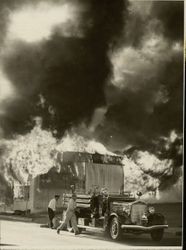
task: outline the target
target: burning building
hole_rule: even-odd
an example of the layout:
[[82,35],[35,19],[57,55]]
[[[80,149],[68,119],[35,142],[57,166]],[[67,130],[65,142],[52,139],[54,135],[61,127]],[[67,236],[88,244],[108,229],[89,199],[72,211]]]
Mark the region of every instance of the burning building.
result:
[[[119,194],[123,192],[124,188],[124,175],[122,161],[122,157],[115,155],[103,155],[96,153],[94,154],[78,152],[64,152],[57,155],[57,162],[58,168],[54,167],[50,169],[47,173],[39,175],[34,178],[31,178],[27,185],[18,185],[14,187],[14,210],[21,211],[41,212],[46,210],[49,201],[56,193],[62,195],[67,192],[71,192],[71,186],[73,185],[77,193],[86,194],[91,194],[96,187],[100,190],[105,187],[110,194]],[[62,204],[58,205],[62,207]]]
[[[4,190],[7,185],[7,190],[14,189],[14,210],[24,210],[39,211],[46,209],[49,199],[56,193],[62,194],[70,191],[70,185],[75,185],[77,191],[85,193],[89,192],[92,187],[97,185],[101,188],[106,186],[110,192],[118,192],[125,183],[125,191],[130,191],[134,192],[139,190],[149,198],[147,193],[154,192],[158,189],[160,190],[160,199],[162,196],[162,191],[167,193],[168,198],[169,187],[172,187],[178,191],[171,199],[171,201],[178,199],[179,192],[181,193],[181,185],[179,190],[177,186],[174,188],[175,178],[175,162],[170,159],[160,159],[155,155],[151,153],[137,149],[130,155],[124,154],[121,157],[107,150],[105,146],[99,142],[94,140],[89,140],[76,134],[67,134],[61,140],[57,140],[51,131],[43,130],[39,124],[34,127],[30,132],[23,136],[18,136],[11,140],[7,140],[1,141],[1,147],[3,150],[1,156],[1,176],[4,182]],[[162,189],[166,181],[168,190]],[[125,179],[123,176],[123,169],[125,174]]]

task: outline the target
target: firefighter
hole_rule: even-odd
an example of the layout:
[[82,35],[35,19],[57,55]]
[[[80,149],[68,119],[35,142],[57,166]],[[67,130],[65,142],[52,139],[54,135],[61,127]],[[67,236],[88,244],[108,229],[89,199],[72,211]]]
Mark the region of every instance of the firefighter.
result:
[[102,216],[104,216],[104,215],[107,210],[108,204],[108,199],[109,195],[108,190],[107,188],[102,188],[101,192],[102,196],[101,204],[102,210]]
[[97,186],[95,186],[93,194],[91,198],[91,204],[92,218],[99,218],[100,216],[99,212],[100,204],[100,196],[99,187]]
[[52,228],[53,228],[53,218],[55,217],[56,205],[57,202],[60,196],[61,195],[55,195],[53,199],[51,199],[48,205],[48,209],[49,223],[49,227]]
[[67,224],[68,226],[70,221],[72,226],[72,227],[75,233],[75,235],[79,234],[79,231],[77,225],[77,219],[75,214],[76,206],[76,197],[77,199],[75,192],[74,194],[73,192],[72,197],[69,201],[64,222],[63,221],[57,229],[57,232],[59,235],[60,231],[61,230],[62,230],[67,227]]

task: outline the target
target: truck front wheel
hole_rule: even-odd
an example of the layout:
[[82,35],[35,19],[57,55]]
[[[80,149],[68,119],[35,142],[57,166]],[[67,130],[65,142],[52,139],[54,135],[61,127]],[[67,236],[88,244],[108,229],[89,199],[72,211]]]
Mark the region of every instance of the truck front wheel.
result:
[[151,232],[151,236],[152,240],[156,241],[160,241],[163,237],[164,231],[163,229],[157,229],[159,230],[155,230]]
[[114,240],[119,240],[121,237],[122,232],[120,223],[117,217],[113,217],[115,218],[111,218],[113,219],[111,220],[109,230],[110,228],[109,232],[110,230],[110,237]]

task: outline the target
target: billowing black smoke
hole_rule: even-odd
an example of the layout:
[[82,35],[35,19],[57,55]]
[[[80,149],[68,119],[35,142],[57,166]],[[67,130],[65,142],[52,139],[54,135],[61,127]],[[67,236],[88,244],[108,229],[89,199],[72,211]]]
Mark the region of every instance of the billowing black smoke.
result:
[[[79,19],[80,26],[83,31],[83,36],[78,36],[74,35],[66,37],[59,32],[59,27],[55,29],[50,39],[43,42],[31,44],[24,42],[17,42],[9,55],[5,55],[3,62],[3,68],[9,78],[19,92],[19,98],[6,104],[6,112],[1,116],[2,126],[6,134],[23,133],[32,127],[31,118],[37,116],[43,116],[43,127],[56,129],[60,135],[67,129],[78,124],[83,121],[88,124],[96,107],[106,105],[104,90],[112,72],[111,65],[108,54],[109,50],[115,47],[122,31],[127,7],[127,2],[122,0],[112,1],[105,0],[101,1],[95,0],[89,1],[79,1],[84,7],[84,11]],[[42,109],[37,105],[39,95],[42,95],[46,101],[46,106]],[[52,116],[50,110],[54,111]],[[76,5],[79,2],[75,1]]]
[[[172,173],[170,174],[159,172],[155,169],[149,170],[147,174],[160,180],[160,189],[165,189],[170,187],[175,184],[181,175],[181,167],[183,163],[181,146],[183,138],[179,137],[167,148],[160,138],[167,137],[174,130],[181,135],[183,131],[183,35],[184,13],[183,2],[171,2],[167,1],[163,2],[156,1],[152,2],[131,2],[125,30],[125,38],[123,42],[123,47],[113,60],[116,64],[115,77],[112,84],[108,85],[106,89],[106,96],[108,107],[104,121],[97,129],[97,133],[103,142],[115,149],[131,145],[130,149],[123,152],[128,154],[129,158],[133,157],[134,151],[138,150],[147,151],[157,156],[160,160],[164,160],[168,159],[172,160]],[[117,59],[119,57],[119,64]]]
[[[23,134],[30,130],[33,126],[33,118],[40,115],[43,119],[43,126],[57,131],[59,138],[67,128],[75,127],[81,123],[89,125],[96,108],[104,107],[104,118],[94,132],[94,137],[105,144],[111,150],[122,150],[127,146],[131,145],[131,151],[126,152],[131,158],[135,147],[136,150],[147,151],[154,154],[160,159],[172,159],[173,173],[170,175],[157,175],[153,169],[148,174],[160,179],[160,188],[164,189],[176,182],[181,174],[182,154],[180,150],[182,143],[181,136],[171,142],[168,148],[161,142],[161,138],[168,138],[171,132],[181,135],[183,127],[183,22],[184,5],[182,1],[152,1],[94,0],[54,1],[47,0],[52,3],[71,3],[82,8],[81,14],[77,22],[79,30],[75,29],[71,23],[66,23],[71,35],[65,36],[62,31],[62,26],[55,27],[50,38],[39,42],[31,43],[16,41],[10,51],[1,58],[1,66],[16,90],[18,95],[12,100],[6,100],[3,111],[0,115],[0,129],[2,128],[5,136],[10,137],[16,133]],[[15,0],[0,1],[0,46],[4,47],[9,18],[9,12],[31,1],[27,0],[16,1]]]
[[172,1],[174,2],[166,1],[162,1],[160,5],[156,0],[153,4],[152,12],[156,17],[157,19],[161,21],[163,25],[163,29],[162,31],[165,37],[170,40],[175,41],[183,41],[184,20],[184,2],[182,1]]
[[[136,2],[133,3],[127,20],[125,33],[126,39],[122,48],[119,54],[122,65],[120,68],[119,83],[114,79],[114,84],[107,85],[106,92],[106,97],[108,105],[104,123],[97,128],[97,132],[102,140],[115,148],[120,148],[130,144],[139,146],[148,149],[152,142],[162,136],[168,136],[171,130],[175,130],[179,133],[182,133],[183,127],[183,35],[183,2],[173,2],[169,1],[161,2]],[[116,72],[116,78],[118,73]]]

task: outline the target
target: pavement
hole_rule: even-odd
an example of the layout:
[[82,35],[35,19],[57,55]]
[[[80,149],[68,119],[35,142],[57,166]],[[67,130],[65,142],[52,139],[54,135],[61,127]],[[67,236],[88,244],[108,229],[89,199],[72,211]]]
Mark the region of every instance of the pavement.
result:
[[[5,220],[0,217],[0,237],[1,235],[0,244],[0,249],[42,249],[82,249],[90,250],[97,249],[134,249],[138,246],[138,249],[154,249],[168,247],[168,249],[181,249],[181,235],[176,235],[177,228],[170,228],[165,231],[164,238],[159,242],[153,242],[148,234],[144,234],[142,235],[124,234],[122,240],[118,242],[115,242],[111,240],[102,233],[90,231],[83,232],[82,234],[76,236],[73,234],[65,231],[61,231],[60,235],[57,235],[56,231],[48,228],[41,228],[39,223],[23,221],[10,220]],[[181,231],[181,228],[178,229]]]
[[[46,224],[46,223],[48,219],[48,215],[44,214],[35,215],[23,216],[11,214],[0,214],[0,220],[4,220],[17,221],[28,222],[32,222],[42,224]],[[172,234],[181,235],[182,233],[182,228],[180,227],[170,227],[166,229],[166,231],[167,233]]]
[[0,220],[6,220],[17,221],[32,222],[33,220],[33,218],[21,216],[17,216],[12,214],[13,215],[10,215],[0,214]]

